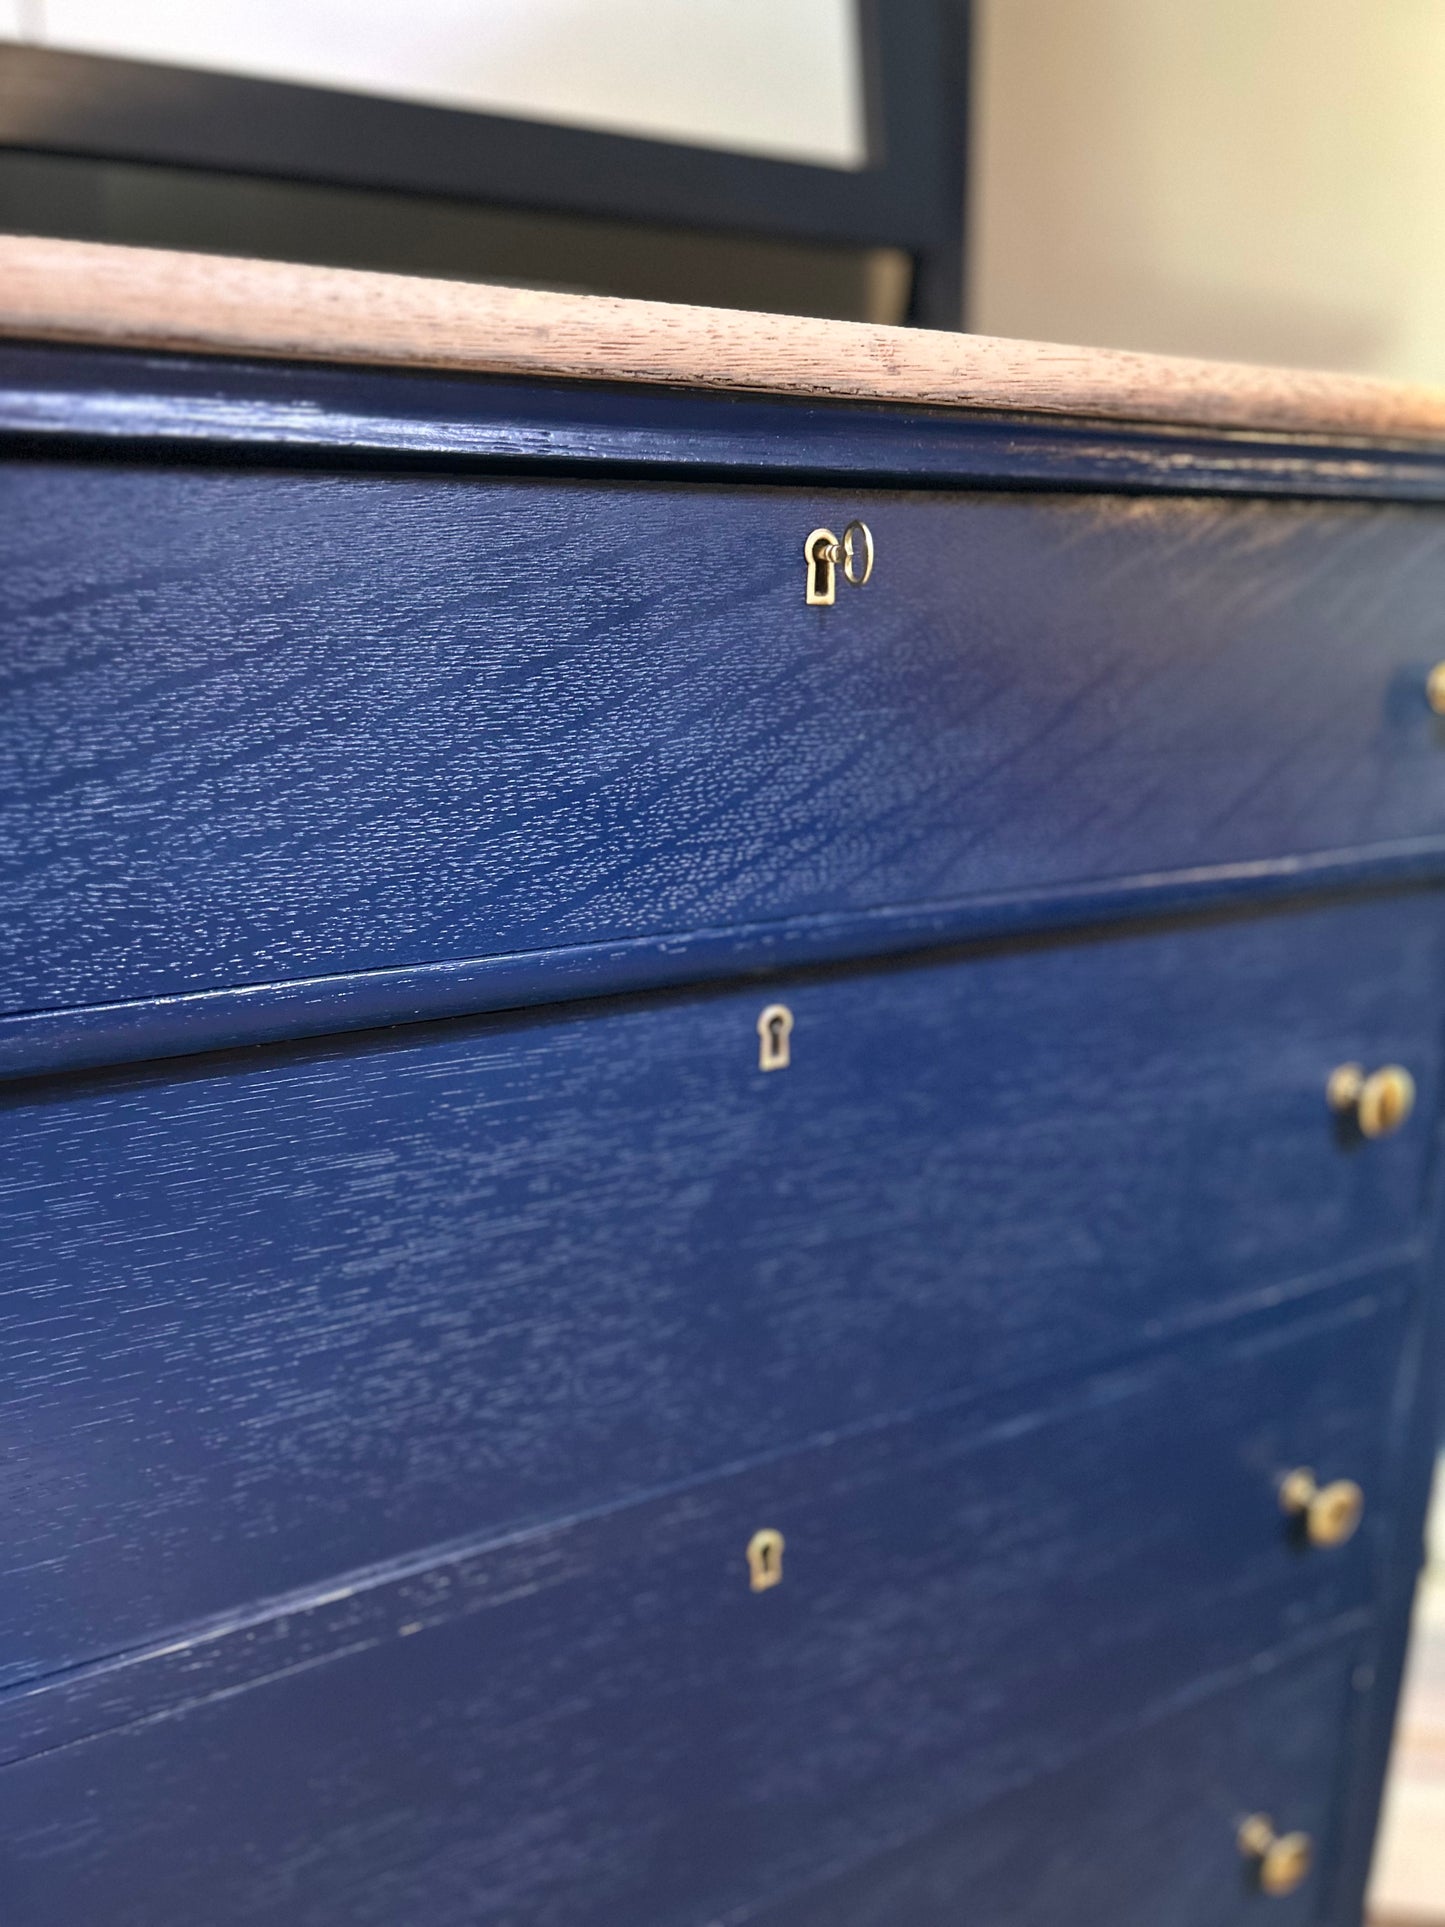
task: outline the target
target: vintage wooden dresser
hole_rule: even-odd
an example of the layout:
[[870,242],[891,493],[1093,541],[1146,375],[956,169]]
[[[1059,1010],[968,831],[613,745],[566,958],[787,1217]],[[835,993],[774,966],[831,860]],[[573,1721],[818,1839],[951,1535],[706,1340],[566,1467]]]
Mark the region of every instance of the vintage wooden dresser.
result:
[[1439,1162],[1445,959],[1445,398],[1375,384],[13,239],[0,243],[0,913],[3,1576],[0,1604],[0,1917],[6,1925],[426,1927],[1212,1927],[1358,1920],[1417,1564],[1440,1368]]

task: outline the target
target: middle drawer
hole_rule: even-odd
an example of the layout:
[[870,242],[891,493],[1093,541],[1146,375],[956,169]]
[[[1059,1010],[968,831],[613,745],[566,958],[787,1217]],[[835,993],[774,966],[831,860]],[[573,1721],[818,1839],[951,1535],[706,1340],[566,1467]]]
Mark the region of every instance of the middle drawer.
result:
[[[0,1709],[0,1757],[39,1753],[7,1771],[0,1878],[36,1921],[346,1923],[379,1919],[376,1897],[406,1892],[408,1917],[446,1923],[688,1926],[753,1915],[816,1880],[952,1824],[1223,1674],[1238,1678],[1258,1657],[1361,1630],[1375,1529],[1388,1515],[1378,1418],[1398,1338],[1399,1280],[1381,1277],[1377,1289],[1292,1321],[1270,1314],[1176,1357],[1152,1358],[1013,1410],[932,1412],[356,1588],[148,1659],[10,1698]],[[1357,1475],[1373,1508],[1356,1539],[1336,1547],[1303,1546],[1279,1507],[1280,1478],[1307,1457],[1323,1479]],[[1228,1883],[1234,1826],[1226,1809],[1186,1843],[1217,1887],[1217,1917],[1235,1919]],[[781,1584],[754,1588],[745,1552],[760,1527],[782,1535]],[[1270,1759],[1234,1746],[1235,1781],[1210,1799],[1260,1800]],[[1324,1801],[1338,1701],[1308,1717],[1319,1747],[1309,1800]],[[962,1883],[990,1874],[986,1819],[963,1851]]]
[[[624,1499],[884,1417],[1084,1370],[1417,1249],[1436,1081],[1440,900],[1423,892],[1381,902],[993,950],[778,985],[561,1009],[13,1088],[0,1106],[0,1456],[6,1524],[0,1676],[11,1681],[134,1643],[204,1615],[444,1542]],[[1324,1098],[1331,1068],[1349,1059],[1411,1067],[1421,1104],[1397,1136],[1364,1144],[1339,1133]],[[757,1017],[780,999],[795,1015],[788,1069],[760,1070]]]

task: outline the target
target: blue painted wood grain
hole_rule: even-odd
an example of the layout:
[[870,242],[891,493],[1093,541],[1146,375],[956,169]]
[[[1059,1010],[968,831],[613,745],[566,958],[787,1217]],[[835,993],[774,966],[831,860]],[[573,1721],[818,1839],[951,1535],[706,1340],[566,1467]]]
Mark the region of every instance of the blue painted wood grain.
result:
[[[1283,1668],[1261,1667],[1217,1697],[1203,1698],[976,1812],[960,1816],[874,1860],[749,1912],[747,1921],[763,1927],[956,1927],[961,1917],[1022,1927],[1075,1927],[1097,1922],[1122,1927],[1238,1927],[1263,1920],[1293,1927],[1310,1920],[1351,1918],[1337,1911],[1330,1840],[1347,1708],[1355,1698],[1354,1649],[1346,1644]],[[1248,1811],[1268,1813],[1280,1830],[1303,1830],[1317,1842],[1316,1871],[1295,1895],[1261,1897],[1236,1849],[1238,1823]]]
[[[4,651],[0,704],[0,1009],[22,1011],[936,902],[1327,851],[1363,853],[1445,833],[1445,741],[1422,696],[1445,595],[1445,523],[1418,508],[1150,499],[887,494],[297,475],[21,464],[3,470],[0,558]],[[800,547],[808,528],[856,513],[873,521],[880,557],[873,583],[824,611],[803,606]]]
[[[1314,911],[983,950],[906,967],[399,1032],[345,1045],[272,1051],[12,1088],[0,1108],[0,1236],[9,1259],[0,1315],[0,1503],[7,1521],[0,1655],[12,1679],[132,1643],[185,1620],[459,1536],[616,1499],[928,1402],[1020,1386],[1163,1343],[1262,1303],[1300,1301],[1388,1260],[1418,1261],[1438,1067],[1443,918],[1435,892]],[[1330,1069],[1346,1058],[1407,1063],[1420,1082],[1419,1118],[1393,1140],[1353,1145],[1338,1136],[1323,1094]],[[760,1073],[754,1018],[779,993],[796,1012],[792,1069]]]
[[921,954],[973,940],[1105,927],[1141,919],[1281,909],[1445,881],[1445,840],[1425,838],[1360,854],[1337,853],[1198,868],[1165,878],[1142,876],[1073,888],[970,896],[917,908],[886,908],[442,963],[360,972],[0,1016],[0,1081],[403,1025],[450,1017],[587,1000],[618,993],[734,981],[812,966]]
[[0,438],[34,452],[61,445],[127,447],[143,458],[178,450],[357,465],[381,462],[577,471],[598,470],[933,486],[951,484],[1437,501],[1445,497],[1445,458],[1437,447],[1290,435],[1073,420],[1060,416],[817,402],[583,382],[531,383],[492,378],[4,343],[0,345]]
[[[957,1408],[851,1436],[599,1516],[569,1521],[377,1586],[335,1586],[317,1603],[279,1602],[266,1620],[28,1698],[15,1719],[58,1705],[44,1755],[0,1774],[0,1888],[25,1896],[24,1918],[48,1923],[60,1901],[110,1920],[499,1921],[674,1923],[724,1919],[921,1835],[1274,1656],[1362,1626],[1369,1610],[1367,1541],[1330,1553],[1298,1547],[1278,1506],[1278,1478],[1300,1459],[1371,1481],[1380,1456],[1382,1391],[1399,1346],[1388,1304],[1372,1297],[1248,1322],[1187,1356],[1174,1353],[995,1414],[982,1430]],[[743,1548],[764,1523],[786,1535],[783,1585],[762,1596],[749,1591]],[[91,1691],[89,1737],[56,1747],[70,1699]],[[100,1724],[96,1694],[129,1691]]]
[[[1445,731],[1422,699],[1445,604],[1445,460],[1423,449],[7,346],[0,374],[0,1075],[49,1070],[0,1094],[0,1908],[23,1923],[467,1922],[930,1927],[967,1911],[1011,1927],[1211,1927],[1257,1917],[1355,1927],[1405,1629],[1439,1371]],[[1340,1060],[1407,1063],[1421,1106],[1399,1138],[1366,1146],[1330,1121],[1323,1081]],[[1277,1479],[1296,1462],[1366,1484],[1366,1528],[1340,1553],[1306,1550],[1277,1509]],[[801,535],[858,513],[880,537],[876,580],[824,613],[801,606]],[[1319,1836],[1319,1873],[1295,1901],[1251,1894],[1233,1834],[1252,1807]],[[797,1011],[792,1069],[761,1075],[752,1021],[779,994]],[[760,1523],[787,1532],[784,1587],[752,1596],[741,1551]],[[406,1029],[214,1054],[222,1045],[401,1022]],[[211,1056],[91,1074],[83,1066],[198,1048]],[[571,1006],[428,1024],[416,1020],[566,999]]]

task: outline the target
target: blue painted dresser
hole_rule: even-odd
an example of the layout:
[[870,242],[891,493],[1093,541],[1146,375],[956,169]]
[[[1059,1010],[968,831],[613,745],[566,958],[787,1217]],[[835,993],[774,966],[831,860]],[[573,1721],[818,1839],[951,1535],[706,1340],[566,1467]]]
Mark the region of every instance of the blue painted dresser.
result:
[[[267,271],[153,261],[149,319],[107,249],[48,253],[55,314],[0,293],[0,1376],[0,1915],[9,1927],[307,1926],[1225,1927],[1358,1921],[1419,1553],[1441,1353],[1439,1130],[1445,1010],[1445,509],[1445,409],[1426,421],[1278,420],[1176,374],[1172,410],[1101,380],[1091,404],[863,393],[906,337],[824,325],[816,352],[864,370],[853,398],[737,371],[757,337],[714,320],[723,367],[574,367],[560,337],[585,306],[621,331],[669,328],[667,313],[455,289],[405,297],[475,322],[470,353],[334,343],[326,308],[401,300],[378,277],[313,276],[317,341],[266,336]],[[169,319],[162,292],[229,274],[229,333]],[[530,376],[502,349],[553,324]],[[94,325],[64,307],[92,275]]]

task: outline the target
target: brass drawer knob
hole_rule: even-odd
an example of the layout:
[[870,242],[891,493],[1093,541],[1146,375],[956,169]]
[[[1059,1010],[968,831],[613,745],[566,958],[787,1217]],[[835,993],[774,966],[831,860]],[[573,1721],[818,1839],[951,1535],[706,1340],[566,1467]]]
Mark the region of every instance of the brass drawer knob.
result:
[[1254,1814],[1243,1822],[1237,1835],[1240,1853],[1255,1863],[1259,1888],[1267,1895],[1279,1897],[1294,1893],[1310,1874],[1313,1858],[1313,1842],[1309,1835],[1302,1832],[1276,1833],[1272,1820],[1264,1814]]
[[1296,1468],[1280,1484],[1280,1503],[1286,1513],[1301,1520],[1310,1545],[1328,1548],[1342,1545],[1353,1537],[1361,1522],[1365,1503],[1362,1488],[1352,1480],[1337,1480],[1320,1488],[1310,1468]]
[[1430,709],[1438,715],[1445,715],[1445,662],[1435,664],[1429,672],[1426,682],[1426,697]]
[[1331,1108],[1341,1115],[1352,1116],[1362,1136],[1372,1139],[1392,1134],[1406,1122],[1414,1107],[1416,1091],[1412,1075],[1400,1065],[1389,1065],[1368,1074],[1357,1063],[1338,1066],[1328,1080],[1327,1097]]

